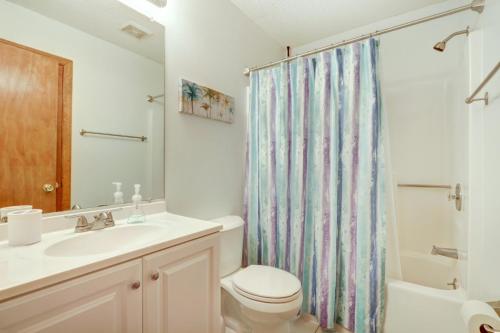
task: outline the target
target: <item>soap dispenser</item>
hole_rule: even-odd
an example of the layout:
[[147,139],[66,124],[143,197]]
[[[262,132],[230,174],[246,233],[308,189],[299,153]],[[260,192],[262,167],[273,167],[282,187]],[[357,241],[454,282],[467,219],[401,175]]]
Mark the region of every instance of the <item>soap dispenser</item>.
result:
[[123,204],[124,202],[123,197],[123,193],[121,189],[122,185],[122,183],[120,182],[113,182],[112,184],[116,186],[116,190],[113,195],[114,197],[114,204]]
[[134,188],[135,193],[132,197],[132,204],[133,202],[132,212],[129,218],[128,219],[127,223],[132,224],[137,223],[141,223],[145,222],[145,214],[141,206],[142,198],[141,194],[140,193],[141,186],[140,184],[136,184],[135,183]]

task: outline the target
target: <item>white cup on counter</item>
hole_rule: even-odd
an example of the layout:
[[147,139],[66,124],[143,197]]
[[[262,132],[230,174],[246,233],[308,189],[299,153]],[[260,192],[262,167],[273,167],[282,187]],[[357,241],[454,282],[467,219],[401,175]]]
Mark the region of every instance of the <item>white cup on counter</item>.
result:
[[18,246],[27,245],[40,242],[41,238],[41,233],[42,209],[28,209],[26,210],[17,210],[8,213],[8,242],[10,246]]

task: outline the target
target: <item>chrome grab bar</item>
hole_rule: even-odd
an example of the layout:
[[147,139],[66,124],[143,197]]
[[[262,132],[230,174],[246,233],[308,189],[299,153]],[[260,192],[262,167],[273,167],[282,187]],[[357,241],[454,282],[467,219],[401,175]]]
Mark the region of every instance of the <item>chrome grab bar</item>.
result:
[[[397,187],[412,188],[419,188],[440,189],[444,189],[451,190],[454,188],[449,185],[435,184],[425,184],[399,183]],[[455,201],[455,206],[458,211],[462,211],[462,203],[463,199],[462,188],[461,184],[456,184],[455,187],[454,193],[449,193],[448,197],[450,201]]]
[[450,185],[443,185],[437,184],[439,185],[427,184],[411,184],[402,183],[398,184],[398,187],[418,188],[431,188],[446,189],[450,189],[453,187]]
[[489,73],[476,89],[465,101],[468,105],[476,101],[481,101],[481,100],[485,102],[485,105],[488,105],[489,101],[489,97],[488,92],[486,92],[483,98],[474,98],[491,79],[496,73],[500,68],[500,60],[496,65]]

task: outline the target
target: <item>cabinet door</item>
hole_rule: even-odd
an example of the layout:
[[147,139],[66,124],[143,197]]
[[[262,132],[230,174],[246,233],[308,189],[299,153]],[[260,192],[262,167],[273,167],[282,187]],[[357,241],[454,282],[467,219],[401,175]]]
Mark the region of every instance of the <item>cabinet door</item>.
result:
[[0,333],[17,332],[76,333],[110,333],[128,332],[133,333],[142,332],[142,288],[140,284],[142,277],[142,265],[141,258],[133,261],[119,265],[78,278],[10,300],[0,304]]
[[220,333],[220,306],[219,255],[219,235],[215,234],[162,251],[150,255],[143,258],[144,303],[144,333]]

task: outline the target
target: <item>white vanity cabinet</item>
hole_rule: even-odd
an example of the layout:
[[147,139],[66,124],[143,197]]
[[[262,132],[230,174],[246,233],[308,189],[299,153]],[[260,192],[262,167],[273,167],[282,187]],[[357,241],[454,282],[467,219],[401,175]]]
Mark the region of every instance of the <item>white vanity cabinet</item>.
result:
[[150,252],[145,252],[133,260],[122,263],[42,289],[0,303],[0,333],[34,332],[55,333],[160,333],[220,333],[219,244],[218,234],[212,234],[164,249],[155,248]]
[[144,333],[211,333],[220,332],[220,305],[218,236],[210,236],[143,257],[143,272],[144,290],[143,307]]
[[17,332],[75,333],[136,333],[142,331],[142,262],[140,258],[78,278],[10,300],[0,304],[0,333]]

